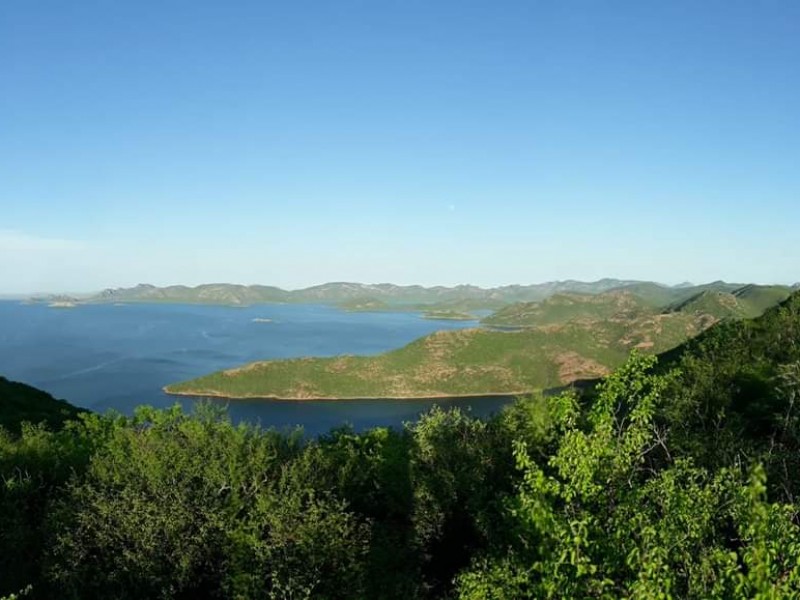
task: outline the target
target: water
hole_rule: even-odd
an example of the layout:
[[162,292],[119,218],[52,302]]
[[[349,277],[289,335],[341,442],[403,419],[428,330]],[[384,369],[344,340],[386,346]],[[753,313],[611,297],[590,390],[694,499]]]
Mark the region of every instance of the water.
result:
[[[159,304],[87,305],[67,310],[0,300],[0,375],[38,387],[79,406],[102,412],[112,408],[128,415],[141,403],[163,408],[179,402],[189,409],[196,400],[168,396],[161,391],[164,385],[257,360],[313,355],[374,354],[393,349],[436,330],[476,326],[470,322],[424,320],[416,313],[350,313],[322,305],[263,305],[243,308]],[[497,410],[508,399],[495,397],[474,399],[330,401],[212,400],[226,405],[234,422],[242,420],[280,428],[300,425],[312,436],[348,422],[358,430],[379,425],[397,426],[416,417],[433,405],[447,406],[458,405],[481,417]],[[253,321],[268,318],[271,322]]]

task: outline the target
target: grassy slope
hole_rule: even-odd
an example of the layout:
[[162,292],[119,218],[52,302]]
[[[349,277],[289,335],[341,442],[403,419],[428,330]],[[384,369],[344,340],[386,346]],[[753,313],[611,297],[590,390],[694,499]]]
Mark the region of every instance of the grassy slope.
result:
[[724,321],[665,353],[659,358],[663,369],[678,365],[687,357],[694,361],[700,360],[703,365],[715,370],[724,370],[733,356],[744,365],[750,364],[755,370],[756,363],[770,364],[772,367],[797,361],[800,355],[800,291],[795,291],[777,305],[769,307],[762,315],[750,319]]
[[692,311],[710,314],[720,319],[733,318],[755,318],[764,313],[767,309],[776,305],[788,298],[791,292],[791,288],[780,286],[768,286],[746,285],[731,292],[711,290],[705,290],[683,301],[670,306],[667,310],[688,312]]
[[481,321],[488,325],[510,327],[538,327],[566,322],[577,319],[589,319],[593,320],[617,318],[635,318],[654,314],[658,312],[636,295],[622,291],[594,295],[576,294],[558,294],[540,302],[517,303],[500,310]]
[[54,428],[60,427],[64,421],[76,417],[82,410],[62,400],[57,400],[47,393],[36,388],[20,383],[10,381],[0,376],[0,426],[12,432],[18,432],[22,422],[26,421],[35,423],[44,422]]
[[348,312],[379,312],[392,310],[392,306],[381,300],[373,298],[363,298],[361,299],[354,299],[345,301],[338,304],[339,308]]
[[674,313],[665,315],[649,315],[633,319],[608,319],[596,321],[578,321],[512,332],[472,329],[434,333],[397,350],[371,357],[345,356],[330,358],[308,358],[259,362],[169,386],[165,390],[171,393],[232,397],[335,398],[425,397],[516,393],[559,386],[572,381],[603,375],[624,361],[631,349],[638,347],[649,352],[661,352],[679,344],[714,322],[708,316]]
[[[690,312],[710,315],[718,319],[735,318],[752,318],[760,315],[768,308],[786,299],[791,292],[791,288],[780,286],[735,286],[731,284],[715,283],[691,288],[667,288],[653,284],[639,284],[621,289],[595,295],[575,294],[558,294],[539,302],[518,303],[506,307],[483,319],[483,324],[507,327],[535,327],[578,319],[636,318],[666,312]],[[665,304],[670,298],[674,301]]]
[[717,283],[697,288],[681,288],[681,293],[689,296],[663,311],[638,295],[626,290],[597,294],[557,294],[541,302],[512,304],[484,320],[485,325],[521,327],[522,331],[467,330],[434,334],[395,351],[374,357],[309,358],[261,362],[167,387],[170,392],[234,397],[327,398],[366,397],[420,397],[512,393],[553,387],[602,375],[620,364],[634,347],[660,353],[686,341],[719,320],[755,317],[788,295],[788,288],[757,286],[738,287]]

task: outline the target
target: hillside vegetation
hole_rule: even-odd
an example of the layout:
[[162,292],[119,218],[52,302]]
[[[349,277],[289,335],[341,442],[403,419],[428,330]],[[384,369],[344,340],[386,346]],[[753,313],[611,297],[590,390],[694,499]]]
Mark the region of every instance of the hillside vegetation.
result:
[[800,597],[800,413],[800,292],[755,320],[725,320],[659,358],[636,353],[583,398],[570,391],[559,395],[522,397],[489,420],[475,419],[461,411],[433,409],[400,431],[380,428],[357,434],[344,427],[316,440],[229,422],[223,413],[203,404],[195,414],[141,407],[133,417],[87,414],[56,432],[24,425],[18,435],[0,431],[0,596],[26,589],[28,598],[205,599],[282,598],[444,600],[599,598],[669,599],[790,598]]
[[719,319],[734,318],[753,318],[763,314],[765,310],[780,303],[790,295],[791,291],[786,288],[771,286],[758,286],[748,285],[730,292],[711,290],[705,290],[685,300],[667,307],[667,311],[700,312],[712,315]]
[[657,310],[643,299],[628,291],[615,291],[595,295],[575,294],[557,294],[539,302],[517,303],[502,309],[483,319],[483,324],[506,327],[538,327],[563,323],[575,320],[603,320],[608,319],[627,320],[657,314]]
[[44,423],[53,428],[59,428],[66,420],[75,418],[81,410],[62,400],[57,400],[47,393],[25,384],[10,381],[0,376],[0,427],[13,432],[19,432],[21,422]]
[[631,350],[638,349],[651,353],[667,350],[698,334],[715,321],[707,315],[672,313],[622,319],[580,320],[511,332],[473,329],[438,332],[415,341],[402,348],[376,356],[342,356],[331,358],[306,358],[258,362],[165,387],[167,393],[205,396],[282,398],[289,399],[328,398],[396,398],[515,394],[556,387],[581,379],[604,375],[623,362]]
[[[603,376],[622,363],[633,348],[654,354],[678,346],[722,319],[754,317],[789,295],[785,288],[749,286],[735,288],[732,292],[706,289],[661,310],[632,292],[614,290],[598,294],[556,294],[543,301],[510,305],[482,320],[489,328],[438,332],[399,349],[376,356],[343,356],[332,358],[308,358],[258,362],[165,387],[170,394],[238,398],[325,399],[350,398],[422,398],[476,395],[510,395],[564,386],[578,380]],[[466,318],[470,315],[450,311],[425,313],[428,318]],[[498,331],[490,328],[507,328],[512,331]]]
[[[716,319],[739,318],[751,318],[761,315],[767,308],[777,305],[791,294],[791,288],[779,286],[731,286],[727,284],[711,284],[704,286],[677,288],[663,288],[654,284],[639,284],[634,286],[593,295],[581,294],[556,294],[542,301],[512,304],[483,319],[484,324],[499,327],[536,327],[581,319],[588,320],[608,319],[623,320],[669,312],[696,313],[710,315]],[[655,289],[669,292],[662,295],[655,294]]]

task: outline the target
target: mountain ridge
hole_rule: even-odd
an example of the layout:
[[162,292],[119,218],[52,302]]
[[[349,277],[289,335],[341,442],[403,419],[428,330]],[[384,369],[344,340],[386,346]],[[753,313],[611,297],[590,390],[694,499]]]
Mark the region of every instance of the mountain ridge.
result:
[[[388,283],[368,284],[352,282],[330,282],[295,290],[286,290],[275,286],[210,283],[196,286],[174,285],[161,287],[143,283],[130,288],[110,288],[86,297],[69,297],[76,304],[121,303],[138,302],[183,303],[235,306],[276,303],[314,303],[333,304],[381,301],[390,306],[408,309],[414,305],[455,310],[495,309],[517,302],[531,302],[540,301],[559,293],[598,294],[614,290],[629,291],[655,305],[665,306],[705,289],[735,290],[745,285],[716,282],[688,287],[684,284],[673,286],[645,281],[605,278],[588,282],[571,279],[530,284],[515,284],[485,288],[469,284],[446,286],[399,285]],[[28,299],[33,303],[50,303],[64,295],[39,296]],[[776,286],[789,290],[790,286]]]

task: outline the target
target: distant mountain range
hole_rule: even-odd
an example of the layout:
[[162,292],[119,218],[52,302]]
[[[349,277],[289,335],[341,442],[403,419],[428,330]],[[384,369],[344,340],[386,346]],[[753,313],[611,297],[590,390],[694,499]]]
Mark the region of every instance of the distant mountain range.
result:
[[[62,295],[33,297],[29,302],[82,304],[147,302],[160,303],[184,303],[238,306],[271,303],[318,303],[344,305],[352,309],[361,305],[367,310],[447,309],[461,311],[484,309],[497,309],[517,302],[537,302],[561,293],[596,294],[617,290],[629,292],[652,306],[665,307],[673,303],[685,301],[704,291],[732,293],[746,285],[719,281],[701,285],[681,284],[677,286],[667,286],[652,282],[614,279],[603,279],[592,282],[569,280],[527,285],[511,285],[492,288],[483,288],[471,285],[425,287],[417,285],[403,286],[385,283],[373,284],[334,282],[291,291],[264,285],[206,284],[193,287],[179,285],[164,287],[142,284],[129,288],[108,289],[98,294],[80,298]],[[777,289],[791,290],[790,286],[773,286]]]

